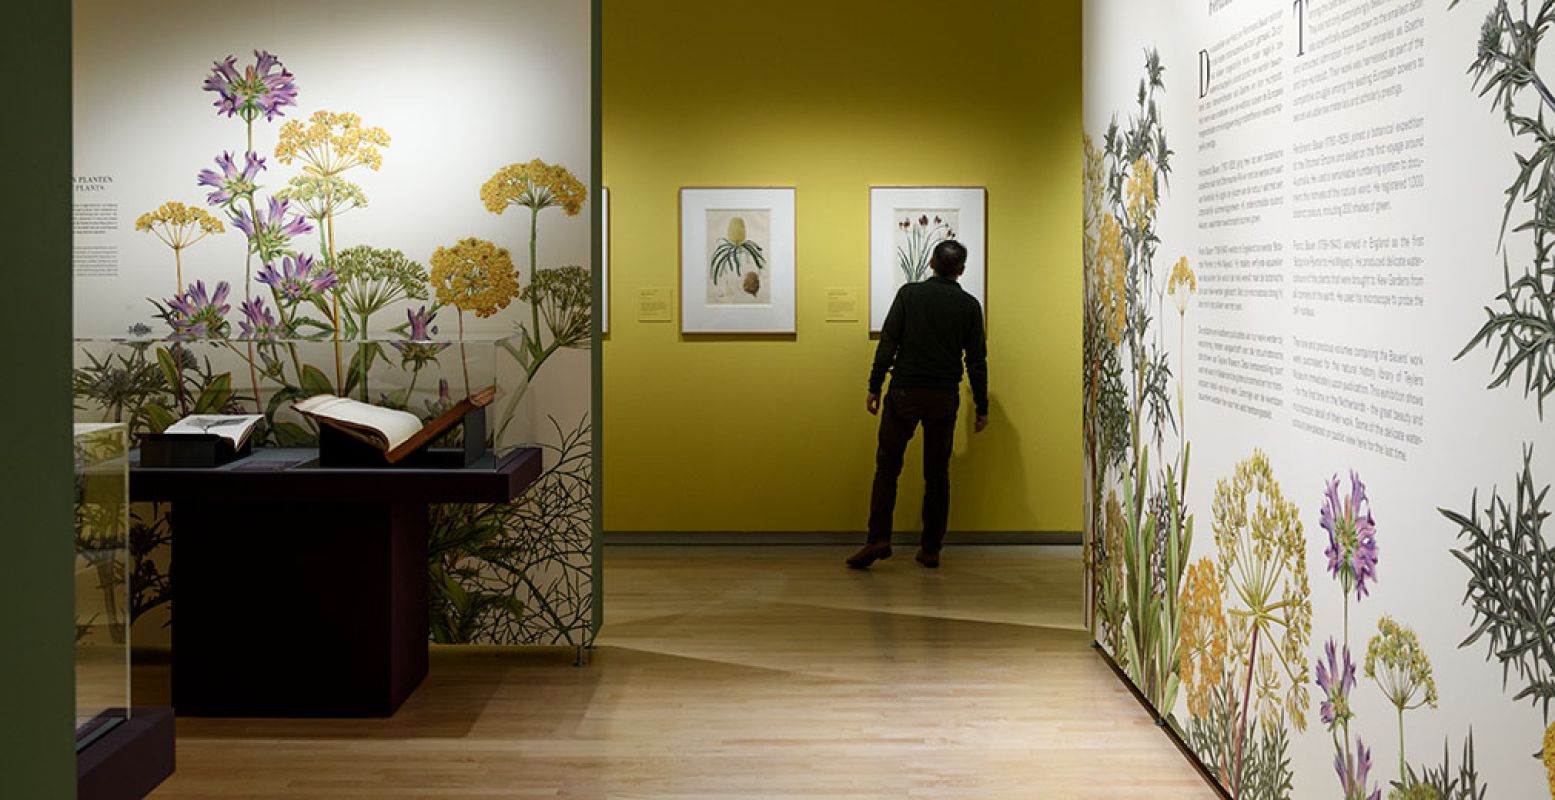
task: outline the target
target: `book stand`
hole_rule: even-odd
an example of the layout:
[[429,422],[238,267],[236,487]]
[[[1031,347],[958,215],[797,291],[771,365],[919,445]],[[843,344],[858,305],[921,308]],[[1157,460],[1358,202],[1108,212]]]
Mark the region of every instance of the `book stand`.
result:
[[188,468],[215,467],[249,455],[252,451],[252,441],[244,442],[243,446],[235,450],[225,438],[215,435],[161,434],[148,434],[141,443],[141,464],[150,467],[169,467]]
[[437,447],[435,439],[393,465],[387,462],[383,451],[327,424],[319,425],[319,465],[326,468],[441,469],[457,469],[471,466],[486,453],[487,425],[486,408],[481,406],[470,409],[461,421],[440,438],[451,437],[456,429],[461,432],[461,444],[456,447]]

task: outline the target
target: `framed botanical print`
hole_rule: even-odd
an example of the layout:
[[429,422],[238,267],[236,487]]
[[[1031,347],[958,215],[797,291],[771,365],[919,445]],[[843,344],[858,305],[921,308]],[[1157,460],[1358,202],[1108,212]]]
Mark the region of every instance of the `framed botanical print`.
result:
[[796,190],[790,187],[748,188],[682,188],[680,197],[681,333],[738,333],[783,334],[796,332]]
[[934,249],[941,241],[952,239],[964,245],[968,252],[966,268],[960,280],[962,287],[986,306],[986,272],[987,232],[986,189],[981,187],[870,187],[870,331],[879,333],[898,290],[906,283],[925,280],[933,275],[928,263]]

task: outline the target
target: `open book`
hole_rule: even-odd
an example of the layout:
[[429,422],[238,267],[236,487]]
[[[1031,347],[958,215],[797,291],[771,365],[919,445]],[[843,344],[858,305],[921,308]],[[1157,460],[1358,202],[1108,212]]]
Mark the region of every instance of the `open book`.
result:
[[244,415],[194,414],[184,418],[166,428],[162,433],[166,435],[215,437],[229,444],[234,452],[242,449],[264,417],[257,414]]
[[423,424],[420,418],[408,412],[387,408],[333,395],[317,395],[298,402],[293,406],[298,412],[344,433],[383,452],[387,463],[394,464],[423,447],[461,422],[467,413],[490,403],[495,397],[495,387],[487,387],[460,401],[431,421]]

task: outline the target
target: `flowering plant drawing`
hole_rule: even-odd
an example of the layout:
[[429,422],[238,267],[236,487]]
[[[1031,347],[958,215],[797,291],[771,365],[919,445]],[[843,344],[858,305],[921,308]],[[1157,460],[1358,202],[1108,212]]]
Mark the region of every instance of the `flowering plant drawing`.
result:
[[452,245],[437,248],[432,255],[430,279],[440,303],[453,306],[461,312],[469,311],[480,317],[491,317],[506,307],[519,293],[518,276],[508,250],[489,241],[473,238],[464,239]]
[[287,333],[275,316],[265,304],[263,298],[256,297],[239,305],[244,318],[239,322],[241,338],[251,340],[277,340]]
[[1215,765],[1232,797],[1256,796],[1245,791],[1249,762],[1250,729],[1257,726],[1267,738],[1291,724],[1299,731],[1305,729],[1309,675],[1305,652],[1311,635],[1310,591],[1304,557],[1305,539],[1297,507],[1286,499],[1265,453],[1255,450],[1252,456],[1238,463],[1232,476],[1217,482],[1213,503],[1214,531],[1218,554],[1218,568],[1232,642],[1230,680],[1225,690],[1231,714],[1221,719],[1203,715],[1209,722],[1230,727],[1217,735],[1227,745],[1209,754],[1221,760]]
[[921,281],[929,276],[930,262],[935,247],[942,242],[956,238],[953,222],[947,221],[947,217],[953,217],[954,210],[926,211],[917,213],[898,211],[897,226],[901,233],[897,237],[896,253],[898,266],[906,282],[912,283]]
[[248,237],[250,251],[265,264],[292,252],[290,245],[293,238],[312,231],[313,227],[301,214],[292,209],[290,201],[276,197],[271,197],[266,208],[240,209],[234,212],[231,224]]
[[1353,589],[1357,601],[1363,599],[1368,591],[1367,582],[1375,580],[1378,554],[1375,523],[1371,513],[1364,484],[1353,470],[1350,474],[1350,491],[1341,496],[1339,476],[1334,476],[1327,485],[1319,524],[1328,533],[1328,544],[1324,552],[1327,558],[1329,574],[1339,580],[1347,597]]
[[178,201],[168,201],[155,210],[141,214],[134,223],[137,231],[150,233],[173,251],[175,258],[176,286],[183,287],[182,252],[211,234],[219,234],[225,231],[223,223],[202,209],[186,206]]
[[[1112,522],[1101,517],[1101,499],[1116,474],[1121,535],[1091,536],[1087,560],[1093,565],[1096,633],[1151,704],[1165,715],[1174,707],[1181,684],[1184,583],[1193,537],[1194,516],[1185,508],[1190,460],[1189,442],[1172,410],[1172,367],[1154,324],[1165,287],[1155,268],[1157,251],[1158,184],[1171,172],[1171,154],[1157,109],[1157,94],[1166,90],[1159,55],[1147,51],[1137,104],[1125,128],[1114,117],[1099,148],[1086,149],[1084,382],[1087,426],[1084,433],[1092,514],[1088,524],[1093,532]],[[1168,431],[1178,434],[1173,447],[1165,439]],[[1201,686],[1195,704],[1202,707],[1205,697]]]
[[203,90],[217,93],[218,99],[213,103],[218,113],[230,117],[237,116],[250,124],[261,115],[268,121],[284,115],[283,108],[296,105],[297,89],[292,75],[275,56],[267,52],[255,50],[254,55],[257,61],[240,72],[236,66],[236,57],[231,55],[214,63],[210,74],[204,82]]
[[1397,623],[1391,617],[1385,616],[1379,620],[1377,633],[1369,641],[1365,658],[1365,675],[1375,681],[1389,702],[1397,710],[1399,741],[1399,770],[1401,776],[1407,773],[1404,745],[1405,732],[1404,712],[1424,706],[1437,707],[1438,697],[1432,667],[1413,630]]
[[1336,727],[1346,726],[1353,715],[1350,704],[1350,696],[1356,684],[1356,666],[1347,644],[1342,649],[1342,659],[1338,656],[1335,640],[1330,638],[1325,645],[1325,659],[1317,662],[1315,682],[1324,694],[1320,706],[1320,719],[1332,733]]
[[[517,327],[523,339],[521,346],[507,350],[525,372],[525,385],[510,399],[498,428],[498,436],[504,431],[529,385],[551,357],[561,349],[583,347],[586,343],[576,320],[592,316],[592,290],[583,293],[576,268],[562,267],[563,271],[544,278],[538,260],[539,222],[541,213],[550,208],[560,208],[567,217],[576,217],[580,212],[589,192],[582,182],[565,166],[534,159],[527,162],[509,164],[498,169],[480,188],[479,196],[488,212],[501,216],[511,206],[529,210],[529,282],[522,299],[530,306],[530,321]],[[549,321],[561,324],[561,328],[552,327],[542,328],[542,310],[549,308]],[[545,331],[550,332],[550,340],[546,341]]]
[[257,281],[271,288],[282,302],[292,305],[309,300],[316,300],[337,285],[337,279],[334,271],[316,264],[313,257],[306,255],[285,255],[280,260],[280,267],[267,263],[256,277]]
[[225,152],[216,158],[217,169],[204,169],[197,175],[197,185],[209,187],[213,190],[207,196],[207,204],[214,206],[229,206],[236,202],[249,200],[257,189],[256,179],[259,173],[265,169],[265,160],[251,151],[244,154],[244,164],[240,168],[231,152]]

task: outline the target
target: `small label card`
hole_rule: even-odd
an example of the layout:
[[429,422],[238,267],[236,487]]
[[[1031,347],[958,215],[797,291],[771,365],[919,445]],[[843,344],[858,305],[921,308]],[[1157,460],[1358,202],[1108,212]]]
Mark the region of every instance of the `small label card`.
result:
[[648,287],[638,289],[637,310],[637,318],[639,322],[672,322],[672,310],[673,300],[672,289],[668,287]]
[[859,322],[859,295],[856,287],[829,287],[826,291],[826,322]]

